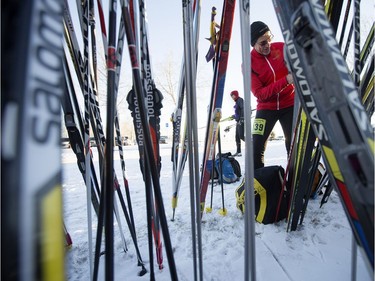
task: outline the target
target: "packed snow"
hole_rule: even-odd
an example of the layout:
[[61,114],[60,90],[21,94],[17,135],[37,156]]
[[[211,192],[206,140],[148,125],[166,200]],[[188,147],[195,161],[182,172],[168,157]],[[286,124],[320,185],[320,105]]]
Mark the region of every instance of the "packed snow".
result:
[[[286,221],[268,225],[255,224],[256,262],[256,280],[269,281],[292,280],[296,281],[351,280],[352,244],[352,233],[338,194],[334,191],[326,204],[320,209],[321,196],[309,202],[303,224],[298,227],[297,231],[286,232]],[[224,185],[224,200],[227,216],[218,214],[222,206],[221,186],[216,184],[213,191],[212,212],[203,214],[202,231],[203,273],[204,280],[244,280],[245,262],[244,217],[236,207],[235,191],[240,182]],[[82,176],[79,171],[74,153],[71,149],[62,149],[63,175],[64,221],[73,241],[72,247],[66,251],[66,275],[68,281],[90,280],[90,274],[86,190]],[[172,182],[171,139],[160,145],[162,164],[160,181],[177,272],[179,280],[194,280],[188,161],[186,166],[179,195],[179,199],[174,221],[171,221],[172,213],[171,201],[172,195]],[[124,146],[124,155],[134,215],[137,239],[142,258],[148,271],[150,269],[148,248],[145,189],[140,170],[138,149],[136,145]],[[150,273],[141,277],[137,275],[141,269],[137,264],[136,251],[123,214],[120,227],[115,219],[114,233],[114,268],[115,280],[150,280]],[[267,165],[279,165],[286,166],[286,154],[283,140],[268,142],[265,159]],[[358,249],[357,268],[357,281],[373,280],[373,272],[369,271],[361,251]],[[163,247],[164,268],[159,270],[154,255],[155,280],[171,280],[167,257]],[[234,137],[223,135],[222,140],[222,151],[235,153]],[[122,193],[125,195],[118,150],[114,150],[116,174],[121,184]],[[105,253],[100,259],[99,280],[105,280]],[[92,210],[92,240],[94,246],[96,238],[97,218]],[[245,157],[244,152],[242,157],[237,157],[243,172],[245,169]],[[210,204],[211,194],[209,187],[206,200],[206,206]],[[98,157],[93,147],[94,163],[98,167]],[[121,237],[121,231],[125,237],[127,252]],[[200,143],[200,158],[203,149]],[[104,251],[104,239],[101,250]]]

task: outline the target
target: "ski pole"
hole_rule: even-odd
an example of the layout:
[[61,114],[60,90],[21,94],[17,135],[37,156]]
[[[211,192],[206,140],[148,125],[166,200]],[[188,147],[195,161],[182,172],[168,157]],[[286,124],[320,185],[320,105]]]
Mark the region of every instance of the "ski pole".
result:
[[227,210],[226,210],[224,202],[224,197],[223,180],[223,176],[222,163],[221,146],[220,128],[220,126],[219,125],[218,132],[218,141],[219,159],[219,177],[221,186],[222,200],[222,209],[219,210],[219,214],[223,216],[224,216],[227,214]]
[[212,211],[213,199],[213,195],[214,179],[215,163],[215,161],[214,161],[212,166],[211,177],[211,192],[210,207],[206,207],[206,211],[207,213],[211,213]]
[[[256,280],[256,266],[255,243],[255,223],[254,218],[255,210],[253,202],[254,202],[254,192],[245,192],[245,218],[245,241],[244,280]],[[240,9],[241,41],[242,57],[243,73],[244,77],[251,77],[250,66],[251,66],[250,51],[250,0],[245,0],[240,2]],[[246,124],[245,129],[245,190],[253,191],[254,187],[253,151],[253,147],[251,135],[251,100],[249,96],[244,98],[245,106],[245,120]],[[244,93],[250,93],[251,85],[251,81],[248,79],[243,79]]]

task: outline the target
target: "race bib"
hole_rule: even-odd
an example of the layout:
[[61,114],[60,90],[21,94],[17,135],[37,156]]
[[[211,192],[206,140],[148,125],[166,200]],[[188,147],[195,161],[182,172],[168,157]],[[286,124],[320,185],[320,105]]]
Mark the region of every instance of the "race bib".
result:
[[264,119],[259,118],[255,118],[253,127],[253,131],[252,134],[264,135],[265,126],[266,124],[266,120]]

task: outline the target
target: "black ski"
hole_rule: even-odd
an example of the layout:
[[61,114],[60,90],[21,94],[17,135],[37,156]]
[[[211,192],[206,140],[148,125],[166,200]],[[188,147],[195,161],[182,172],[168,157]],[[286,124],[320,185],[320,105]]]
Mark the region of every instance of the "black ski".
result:
[[298,95],[322,147],[322,154],[333,183],[340,195],[356,240],[365,252],[371,267],[373,268],[374,236],[374,179],[373,130],[362,104],[358,93],[342,56],[333,31],[319,0],[307,1],[287,1],[273,0],[274,5],[284,37]]
[[140,66],[137,56],[134,35],[129,10],[128,3],[122,6],[122,15],[124,18],[127,38],[132,67],[134,92],[136,96],[134,102],[138,107],[138,111],[135,113],[137,117],[136,129],[143,132],[144,139],[141,140],[144,145],[144,151],[139,151],[144,153],[145,165],[144,174],[151,177],[151,179],[154,189],[155,199],[157,203],[160,217],[160,222],[170,269],[171,278],[174,280],[178,280],[177,274],[168,227],[165,212],[160,186],[158,165],[155,160],[152,141],[148,125],[148,116],[147,109],[144,98],[145,94],[141,79]]
[[[65,56],[63,61],[64,71],[65,80],[67,85],[66,88],[67,90],[64,98],[62,101],[62,106],[64,113],[64,121],[68,135],[71,148],[75,154],[77,158],[77,164],[80,171],[83,177],[83,180],[86,181],[85,172],[86,167],[85,163],[84,146],[82,137],[82,133],[84,129],[83,122],[77,100],[74,91],[72,79],[70,72],[68,68],[66,56]],[[91,171],[91,198],[94,209],[97,215],[99,211],[99,203],[100,185],[97,179],[96,173],[91,157],[91,163],[90,167]]]
[[373,55],[370,63],[364,72],[363,80],[362,78],[360,85],[360,89],[362,100],[362,102],[369,117],[369,118],[373,115],[374,109],[374,80],[375,76],[374,73],[375,55]]
[[296,134],[294,135],[292,148],[291,152],[292,160],[289,164],[287,179],[287,190],[291,190],[291,200],[289,206],[289,210],[287,231],[292,230],[290,231],[296,230],[299,219],[304,203],[304,201],[309,199],[309,196],[305,195],[310,188],[309,185],[314,174],[311,168],[311,161],[314,147],[315,137],[310,124],[304,111],[302,110],[296,123]]
[[2,127],[1,154],[1,168],[3,176],[1,178],[1,280],[64,280],[64,240],[62,203],[61,144],[61,102],[65,89],[62,64],[63,52],[61,41],[63,34],[62,14],[63,8],[61,1],[47,2],[49,1],[32,0],[34,1],[3,1],[1,8],[1,52],[2,56],[1,73],[1,123]]
[[[307,186],[306,191],[304,195],[304,198],[300,216],[299,224],[302,224],[309,200],[312,198],[312,193],[316,190],[313,190],[314,186],[316,189],[317,185],[313,186],[316,179],[319,179],[319,177],[322,177],[321,170],[323,166],[320,162],[321,158],[321,150],[320,146],[318,142],[316,142],[314,148],[310,162],[310,166],[308,172]],[[316,140],[315,136],[314,135],[314,140]]]
[[[129,2],[130,12],[138,8],[141,15],[140,24],[140,34],[141,38],[140,51],[140,57],[141,61],[140,68],[142,75],[142,83],[145,96],[143,97],[147,100],[148,126],[152,142],[153,156],[157,167],[158,175],[161,167],[161,161],[159,149],[160,129],[160,116],[163,96],[156,88],[152,77],[151,68],[151,63],[149,55],[149,51],[145,13],[145,5],[144,1],[139,2],[139,7],[133,6],[133,1]],[[150,173],[146,172],[148,164],[145,156],[144,137],[144,133],[140,126],[141,122],[140,117],[137,113],[139,108],[135,91],[132,89],[128,94],[127,99],[133,120],[134,127],[140,158],[140,166],[145,184],[147,211],[148,226],[149,232],[149,247],[152,245],[151,231],[153,235],[156,251],[156,258],[159,269],[163,269],[162,241],[161,236],[158,206],[156,202],[154,203]],[[150,273],[153,279],[154,272],[153,267],[153,250],[149,248],[150,263]],[[133,35],[137,33],[135,29],[136,18],[132,18]]]

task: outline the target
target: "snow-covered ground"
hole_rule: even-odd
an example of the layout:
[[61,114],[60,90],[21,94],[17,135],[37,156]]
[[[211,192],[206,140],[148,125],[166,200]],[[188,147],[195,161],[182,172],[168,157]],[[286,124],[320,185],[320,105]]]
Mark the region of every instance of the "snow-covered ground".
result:
[[[334,191],[326,205],[319,209],[321,196],[314,200],[310,200],[303,225],[293,232],[286,232],[286,223],[282,221],[273,225],[255,224],[256,258],[256,272],[257,280],[268,281],[292,280],[296,281],[351,280],[352,233],[338,195]],[[203,217],[202,230],[203,258],[203,272],[204,280],[244,280],[244,217],[236,207],[235,190],[240,182],[224,185],[226,216],[221,216],[218,212],[222,205],[220,185],[214,187],[212,213],[205,213]],[[64,221],[73,240],[73,247],[66,253],[66,270],[67,280],[84,281],[90,280],[87,221],[86,192],[82,176],[78,170],[74,153],[69,149],[62,149],[63,171]],[[191,228],[189,179],[187,165],[181,187],[175,221],[171,222],[172,212],[171,202],[172,192],[172,167],[170,159],[171,146],[170,142],[161,146],[162,165],[160,181],[169,229],[179,280],[194,280]],[[127,177],[129,182],[139,248],[146,267],[149,270],[145,190],[139,167],[137,146],[125,146],[124,151]],[[124,252],[124,247],[117,222],[114,229],[114,260],[115,280],[150,280],[149,273],[139,278],[136,254],[125,219],[121,216],[122,230],[124,234],[128,251]],[[286,155],[283,141],[271,141],[266,152],[266,165],[281,165],[285,167]],[[361,251],[358,251],[357,272],[357,281],[373,280],[373,273],[369,272],[362,257]],[[171,280],[166,255],[163,251],[164,263],[164,270],[158,270],[155,257],[155,280]],[[122,182],[122,173],[117,149],[115,155],[115,170],[121,184],[122,193],[125,194]],[[234,152],[235,144],[231,137],[223,138],[222,150]],[[104,280],[104,254],[100,261],[100,280]],[[96,217],[93,211],[93,245],[95,245],[96,225]],[[244,170],[244,156],[237,158]],[[98,157],[94,152],[94,163],[98,166]],[[206,205],[210,203],[210,190],[207,195]]]

